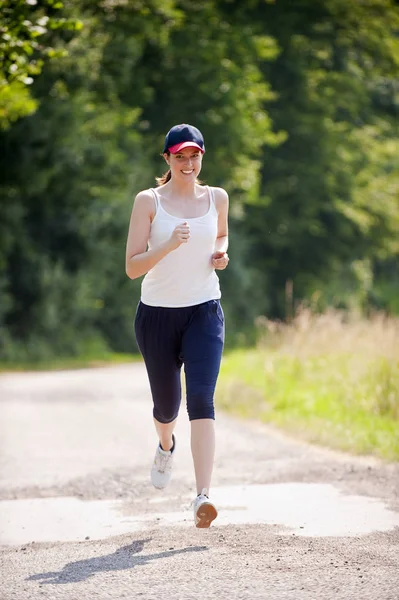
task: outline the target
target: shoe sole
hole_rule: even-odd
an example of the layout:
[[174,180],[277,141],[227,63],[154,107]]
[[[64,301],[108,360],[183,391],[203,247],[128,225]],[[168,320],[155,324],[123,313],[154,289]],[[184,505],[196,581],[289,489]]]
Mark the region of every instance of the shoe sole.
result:
[[218,514],[216,508],[210,503],[203,503],[198,509],[196,515],[196,528],[209,528],[213,520],[215,520]]
[[167,486],[168,485],[163,486],[159,486],[159,485],[152,484],[155,489],[160,490],[164,490]]
[[156,484],[151,478],[151,483],[155,489],[162,490],[166,488],[169,484],[170,483],[170,479],[164,484]]

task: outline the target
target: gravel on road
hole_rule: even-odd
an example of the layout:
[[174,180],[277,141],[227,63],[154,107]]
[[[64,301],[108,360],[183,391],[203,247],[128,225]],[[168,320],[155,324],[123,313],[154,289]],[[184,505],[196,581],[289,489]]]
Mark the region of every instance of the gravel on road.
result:
[[110,367],[46,373],[5,374],[0,376],[0,600],[127,598],[191,600],[195,598],[297,600],[330,599],[399,600],[399,464],[388,464],[369,457],[355,457],[298,442],[269,427],[253,422],[242,422],[223,414],[217,413],[217,450],[213,483],[213,497],[220,515],[208,531],[194,528],[190,506],[195,490],[189,443],[189,426],[183,404],[176,432],[177,441],[175,465],[171,486],[161,493],[150,486],[149,471],[156,445],[148,380],[142,363]]

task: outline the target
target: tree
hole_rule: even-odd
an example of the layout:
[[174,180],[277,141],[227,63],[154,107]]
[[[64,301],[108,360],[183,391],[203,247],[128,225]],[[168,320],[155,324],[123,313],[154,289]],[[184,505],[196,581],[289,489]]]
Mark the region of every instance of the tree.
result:
[[350,3],[340,0],[290,2],[283,0],[276,3],[254,2],[238,9],[237,18],[262,25],[267,31],[272,31],[281,50],[276,61],[263,64],[264,77],[270,82],[277,98],[267,105],[275,129],[287,132],[286,142],[275,148],[266,146],[262,163],[262,180],[259,198],[245,208],[244,229],[253,242],[251,246],[252,265],[268,276],[260,279],[266,301],[265,306],[272,314],[284,316],[286,282],[292,279],[298,300],[308,297],[352,262],[367,259],[389,247],[392,253],[398,237],[398,213],[397,188],[399,177],[397,165],[393,157],[398,155],[397,131],[398,123],[398,103],[394,98],[399,62],[399,15],[396,4],[388,0],[370,0],[360,3]]
[[22,117],[33,113],[37,107],[37,103],[30,93],[29,87],[40,73],[46,59],[63,56],[66,52],[60,47],[60,42],[67,32],[71,33],[80,29],[82,24],[79,20],[62,16],[63,3],[58,0],[45,0],[41,2],[39,7],[37,0],[0,0],[0,129],[7,128],[13,122]]
[[130,282],[124,274],[124,249],[132,201],[136,191],[149,187],[165,165],[160,155],[166,130],[177,122],[191,122],[204,132],[207,150],[201,179],[228,188],[231,200],[231,261],[228,271],[221,273],[225,310],[229,325],[229,341],[240,341],[259,313],[284,317],[284,291],[291,280],[297,299],[309,298],[317,289],[327,290],[327,283],[352,273],[354,284],[369,281],[368,272],[392,273],[392,261],[397,251],[397,100],[395,93],[397,66],[396,12],[389,0],[371,0],[354,4],[341,0],[280,2],[215,0],[154,0],[127,3],[121,0],[69,0],[64,16],[84,23],[78,36],[72,31],[54,30],[55,40],[68,55],[48,63],[29,90],[38,107],[35,113],[13,122],[0,136],[1,203],[0,244],[0,356],[6,357],[80,353],[93,344],[119,350],[134,349],[132,326],[134,308],[140,293],[140,281]]
[[[274,139],[266,113],[257,109],[270,92],[253,63],[262,44],[246,32],[248,48],[238,49],[240,34],[224,22],[220,28],[216,3],[166,3],[153,0],[151,7],[114,2],[106,3],[89,2],[79,6],[84,27],[80,35],[69,42],[67,58],[48,66],[32,88],[40,105],[35,115],[18,123],[3,138],[3,162],[4,236],[0,254],[4,261],[3,290],[7,299],[3,320],[10,337],[38,349],[42,340],[42,355],[50,348],[59,352],[79,352],[86,341],[101,332],[112,348],[119,349],[133,348],[131,329],[134,305],[139,295],[139,282],[131,283],[125,277],[123,265],[124,247],[132,198],[127,195],[153,184],[153,177],[163,165],[159,156],[166,130],[176,122],[187,120],[203,127],[212,160],[203,174],[215,184],[230,180],[232,189],[247,191],[255,185],[259,150],[264,143]],[[265,40],[270,57],[275,53],[272,41]],[[199,41],[197,50],[191,42],[196,35]],[[211,27],[202,26],[209,18]],[[190,76],[185,67],[189,60]]]

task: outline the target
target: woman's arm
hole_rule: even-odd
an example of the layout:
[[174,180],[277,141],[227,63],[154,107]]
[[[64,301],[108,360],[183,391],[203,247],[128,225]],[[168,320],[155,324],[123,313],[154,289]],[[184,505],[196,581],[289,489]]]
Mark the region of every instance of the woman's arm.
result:
[[186,243],[189,238],[189,229],[186,223],[182,223],[177,226],[169,239],[158,247],[151,250],[147,249],[151,226],[151,222],[155,215],[154,210],[154,202],[152,194],[149,190],[138,193],[135,199],[131,215],[128,235],[126,249],[125,270],[129,278],[134,279],[139,277],[145,274],[155,266],[162,258],[175,249],[182,243]]
[[215,251],[212,257],[212,263],[215,269],[225,269],[229,261],[229,258],[227,254],[228,242],[228,218],[229,198],[227,192],[221,188],[214,188],[215,204],[218,214],[218,230],[215,245]]

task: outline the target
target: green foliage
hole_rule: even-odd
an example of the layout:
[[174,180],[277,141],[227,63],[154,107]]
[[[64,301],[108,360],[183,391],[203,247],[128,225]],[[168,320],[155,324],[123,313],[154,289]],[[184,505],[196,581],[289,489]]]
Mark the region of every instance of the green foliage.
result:
[[13,82],[6,85],[0,85],[0,129],[4,129],[12,123],[20,118],[33,113],[37,107],[37,103],[31,96],[28,88],[22,82]]
[[270,82],[277,99],[268,106],[274,127],[287,133],[286,141],[276,148],[265,149],[259,202],[246,207],[243,225],[253,241],[252,255],[259,270],[268,273],[267,286],[263,289],[274,314],[284,316],[284,288],[287,280],[293,280],[296,297],[302,300],[310,286],[328,284],[332,270],[354,261],[397,253],[399,207],[397,186],[399,181],[397,154],[398,98],[396,81],[399,56],[398,47],[399,13],[394,3],[371,0],[361,4],[323,0],[295,3],[282,1],[272,5],[257,4],[257,12],[265,24],[270,24],[281,50],[277,60],[264,66],[264,75]]
[[64,55],[65,51],[59,46],[60,40],[58,33],[73,32],[79,30],[82,24],[79,20],[58,16],[58,12],[63,9],[63,3],[58,0],[44,0],[39,3],[35,0],[0,0],[0,129],[5,129],[14,121],[35,111],[37,104],[31,97],[28,88],[40,73],[47,58],[58,58]]
[[392,312],[398,311],[399,174],[398,169],[398,43],[399,19],[397,5],[389,0],[349,3],[343,0],[299,0],[233,2],[229,0],[149,0],[145,3],[105,0],[26,2],[0,1],[1,16],[0,149],[0,358],[79,354],[90,343],[119,351],[134,351],[133,321],[135,306],[140,294],[140,281],[129,281],[124,274],[125,241],[133,196],[150,185],[165,167],[160,155],[166,130],[178,122],[192,122],[204,132],[207,150],[201,176],[205,183],[224,186],[231,196],[231,265],[221,276],[229,345],[250,344],[255,340],[253,322],[260,313],[284,317],[287,305],[287,281],[293,281],[294,303],[306,300],[321,310],[330,304],[367,311],[373,305]]

